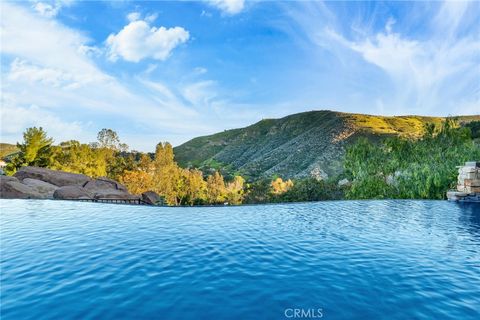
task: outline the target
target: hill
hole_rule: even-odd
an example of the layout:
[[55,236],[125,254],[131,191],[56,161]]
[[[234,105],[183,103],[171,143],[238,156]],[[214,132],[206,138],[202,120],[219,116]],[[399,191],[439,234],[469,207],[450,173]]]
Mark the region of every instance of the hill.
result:
[[17,145],[5,143],[0,143],[0,159],[2,159],[7,156],[18,151]]
[[[291,115],[278,119],[266,119],[245,128],[229,130],[211,135],[195,138],[175,148],[175,157],[180,166],[222,169],[227,172],[239,174],[252,179],[277,175],[283,178],[297,178],[309,176],[331,176],[341,173],[345,147],[362,137],[375,141],[394,135],[415,139],[423,134],[425,124],[430,123],[440,124],[445,119],[440,117],[408,116],[398,116],[392,117],[345,113],[325,110],[305,112]],[[464,124],[473,121],[480,121],[480,115],[458,117],[460,123]]]

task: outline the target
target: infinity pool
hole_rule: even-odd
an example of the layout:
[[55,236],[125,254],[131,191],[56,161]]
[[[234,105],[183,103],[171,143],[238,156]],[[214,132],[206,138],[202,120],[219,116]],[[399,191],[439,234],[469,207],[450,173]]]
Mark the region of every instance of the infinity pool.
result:
[[1,242],[1,316],[2,320],[15,319],[274,319],[314,318],[335,319],[480,319],[480,206],[461,205],[444,201],[346,201],[257,206],[176,208],[129,206],[56,201],[14,200],[0,200]]

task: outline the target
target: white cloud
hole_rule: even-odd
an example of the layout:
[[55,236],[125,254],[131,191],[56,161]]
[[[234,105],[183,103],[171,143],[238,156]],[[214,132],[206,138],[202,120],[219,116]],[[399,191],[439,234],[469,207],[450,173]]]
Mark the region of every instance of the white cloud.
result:
[[351,25],[345,28],[345,24],[328,8],[321,3],[307,2],[293,8],[286,7],[287,12],[291,17],[296,28],[280,26],[307,50],[318,55],[318,63],[322,64],[326,57],[333,56],[338,64],[335,69],[345,79],[355,84],[345,88],[348,94],[361,96],[363,100],[354,99],[350,108],[361,112],[360,106],[376,104],[378,112],[386,114],[412,114],[435,115],[462,114],[471,112],[474,106],[480,105],[479,68],[480,37],[478,32],[466,32],[470,30],[478,30],[478,15],[472,14],[479,3],[463,2],[449,2],[439,3],[436,14],[426,23],[421,32],[411,32],[411,26],[426,22],[417,20],[425,14],[432,15],[432,8],[412,7],[412,11],[426,10],[398,23],[392,18],[387,19],[382,30],[372,32],[372,25],[378,22],[378,15],[353,17]]
[[209,4],[219,9],[224,13],[230,15],[234,15],[239,13],[243,10],[245,5],[245,1],[243,0],[207,0]]
[[142,15],[138,12],[132,12],[127,15],[128,22],[129,21],[131,22],[139,20],[141,16]]
[[8,141],[13,142],[18,141],[18,129],[35,126],[45,128],[50,136],[56,137],[60,137],[64,140],[79,139],[87,139],[88,135],[83,129],[86,125],[77,121],[64,121],[54,114],[35,105],[24,107],[15,106],[2,101],[2,107],[0,111],[1,124],[2,128],[1,133],[1,137],[2,141]]
[[199,75],[206,74],[208,71],[208,69],[203,67],[195,67],[194,70],[194,74]]
[[395,85],[395,104],[405,106],[412,105],[419,108],[418,112],[432,112],[436,106],[450,102],[442,101],[445,94],[450,93],[452,97],[457,96],[449,84],[453,80],[457,89],[466,90],[479,77],[478,64],[476,69],[476,58],[480,49],[480,43],[471,39],[457,40],[450,43],[430,41],[416,41],[403,38],[400,34],[387,32],[379,33],[372,37],[359,42],[351,42],[350,47],[362,55],[365,60],[379,67],[386,72]]
[[162,26],[158,28],[149,26],[148,22],[141,20],[131,22],[127,25],[117,34],[111,34],[106,41],[109,48],[109,56],[111,60],[115,61],[119,56],[128,61],[134,62],[138,62],[143,59],[148,58],[152,58],[158,60],[163,60],[167,59],[173,49],[180,44],[186,42],[189,38],[189,32],[181,27],[166,28]]
[[150,14],[145,17],[145,21],[149,22],[150,23],[154,22],[158,17],[158,13],[153,13],[151,14]]
[[7,77],[8,81],[31,82],[37,82],[55,87],[65,86],[69,85],[74,84],[74,80],[71,74],[66,73],[60,70],[51,68],[44,68],[33,65],[28,63],[27,61],[16,58],[11,64],[9,73]]
[[33,7],[36,11],[41,15],[48,18],[51,18],[57,15],[61,7],[59,4],[52,4],[41,2],[36,2]]
[[194,106],[198,107],[202,107],[204,108],[212,104],[213,101],[217,98],[217,94],[215,88],[215,82],[211,80],[205,80],[207,81],[202,81],[187,85],[182,89],[182,93],[184,97],[188,102]]
[[52,18],[56,16],[60,11],[63,7],[73,5],[71,4],[75,1],[73,0],[47,0],[43,1],[34,1],[32,7],[32,8],[42,16],[48,18]]

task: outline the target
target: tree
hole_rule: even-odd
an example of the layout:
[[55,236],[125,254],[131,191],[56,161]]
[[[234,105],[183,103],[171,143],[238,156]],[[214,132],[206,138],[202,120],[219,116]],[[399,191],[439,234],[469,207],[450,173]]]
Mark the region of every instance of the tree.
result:
[[104,148],[108,149],[117,150],[119,149],[120,141],[120,140],[117,133],[113,130],[104,128],[98,133],[97,138],[99,145],[100,148]]
[[48,167],[52,160],[52,149],[51,147],[54,139],[47,137],[47,134],[42,127],[30,127],[32,128],[27,128],[23,134],[24,143],[17,143],[17,146],[20,151],[7,166],[6,170],[8,174],[13,174],[22,166],[29,166]]
[[143,171],[146,172],[151,172],[154,170],[152,161],[151,157],[147,154],[141,154],[140,158],[137,165],[138,169]]
[[112,163],[107,161],[107,160],[102,149],[95,149],[87,144],[82,144],[74,139],[69,141],[60,143],[60,145],[54,148],[54,154],[51,168],[74,173],[81,173],[93,177],[106,176],[108,168]]
[[185,195],[185,181],[182,175],[182,171],[174,161],[173,148],[168,142],[157,144],[155,155],[155,159],[153,161],[153,179],[154,191],[163,196],[169,205],[179,205],[182,199]]
[[227,184],[226,189],[226,200],[229,204],[238,205],[242,203],[244,199],[244,185],[245,181],[243,177],[239,176],[235,176],[233,181]]
[[189,170],[187,169],[183,169],[184,185],[185,189],[183,194],[185,194],[181,202],[183,204],[193,205],[196,204],[202,204],[206,203],[207,199],[207,182],[203,179],[203,175],[201,171],[194,169]]
[[314,178],[306,178],[304,179],[296,180],[292,187],[285,192],[274,197],[271,201],[278,202],[319,201],[339,198],[341,196],[341,192],[334,181],[318,180]]
[[134,194],[140,194],[147,191],[154,189],[152,175],[146,172],[138,170],[130,171],[126,170],[120,178],[119,181],[126,186],[129,191]]
[[279,177],[277,178],[271,182],[272,192],[273,194],[278,195],[282,194],[286,192],[292,187],[293,187],[293,183],[290,179],[286,181],[283,181],[283,179]]
[[251,183],[246,184],[246,190],[244,198],[244,203],[253,204],[262,203],[266,203],[270,201],[272,197],[271,181],[266,179],[261,179]]
[[171,144],[167,142],[163,142],[165,143],[158,143],[156,147],[155,156],[155,166],[159,167],[162,166],[173,165],[174,163],[174,157],[173,148]]
[[226,190],[224,180],[222,175],[217,171],[212,175],[208,176],[207,181],[207,201],[212,204],[223,204],[226,200]]

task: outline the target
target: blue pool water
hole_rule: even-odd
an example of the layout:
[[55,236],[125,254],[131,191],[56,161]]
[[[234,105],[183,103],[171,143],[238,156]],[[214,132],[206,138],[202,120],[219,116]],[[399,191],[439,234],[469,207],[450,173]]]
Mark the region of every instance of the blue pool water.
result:
[[54,201],[16,200],[0,200],[1,242],[1,319],[243,319],[295,319],[295,309],[303,310],[297,316],[330,319],[480,319],[480,207],[461,205],[444,201],[348,201],[237,207],[162,208]]

